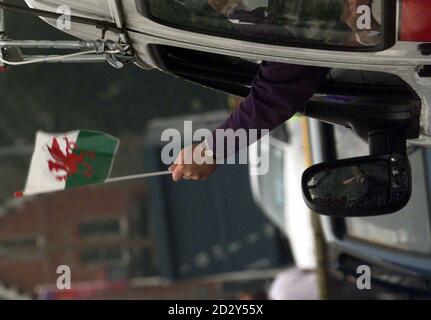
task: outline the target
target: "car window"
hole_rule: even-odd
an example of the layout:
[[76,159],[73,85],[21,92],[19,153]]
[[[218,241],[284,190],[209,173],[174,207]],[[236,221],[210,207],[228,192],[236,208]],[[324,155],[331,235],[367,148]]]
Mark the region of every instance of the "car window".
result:
[[207,87],[215,89],[235,96],[246,97],[249,93],[252,81],[258,71],[259,66],[257,61],[253,62],[236,57],[205,52],[169,46],[157,45],[150,46],[153,53],[158,59],[160,66],[165,70],[173,74]]
[[383,0],[372,0],[372,6],[367,9],[355,7],[343,0],[201,0],[148,0],[149,15],[162,23],[179,28],[206,33],[213,33],[224,36],[236,38],[245,38],[251,41],[275,44],[284,44],[288,43],[301,45],[332,46],[341,46],[350,48],[373,47],[381,45],[383,41],[382,30],[382,16]]

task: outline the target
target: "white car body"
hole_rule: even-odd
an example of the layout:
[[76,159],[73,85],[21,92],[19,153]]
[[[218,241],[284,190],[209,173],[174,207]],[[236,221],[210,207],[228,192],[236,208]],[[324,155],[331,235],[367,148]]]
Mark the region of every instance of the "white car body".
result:
[[[70,7],[73,14],[81,16],[113,22],[118,25],[124,24],[139,59],[136,63],[144,69],[159,68],[148,47],[150,44],[166,45],[238,57],[255,61],[265,60],[269,61],[357,70],[373,71],[389,73],[397,76],[407,83],[417,94],[421,100],[421,137],[410,142],[423,145],[431,145],[431,78],[418,76],[418,67],[431,64],[431,57],[422,54],[418,47],[419,43],[415,42],[396,41],[393,46],[385,50],[377,52],[356,52],[312,49],[272,45],[234,39],[186,31],[161,24],[146,18],[137,11],[135,0],[25,0],[30,7],[56,12],[58,6],[65,5]],[[96,40],[100,38],[102,32],[95,27],[74,23],[68,33],[85,40]],[[397,18],[400,14],[401,0],[395,0],[397,4]],[[118,35],[107,32],[107,38],[118,39]],[[45,19],[55,26],[55,20]],[[396,34],[398,34],[399,25],[398,20]]]
[[[272,136],[267,140],[261,142],[260,151],[257,142],[249,147],[251,187],[254,199],[262,210],[288,239],[296,267],[300,269],[309,270],[315,269],[317,265],[315,250],[315,244],[311,216],[311,211],[305,204],[302,198],[301,179],[302,173],[307,167],[309,152],[307,145],[307,121],[305,117],[296,117],[284,125],[289,135],[288,141],[283,141]],[[258,164],[259,154],[262,158],[264,153],[268,156],[274,156],[273,152],[277,153],[283,164],[281,172],[277,172],[277,166],[271,166],[270,170],[276,170],[273,174],[261,176],[257,174],[258,168],[253,164]],[[278,208],[273,203],[277,198],[282,199],[283,208]],[[280,193],[279,195],[269,194],[270,198],[265,197],[266,192],[263,188]]]

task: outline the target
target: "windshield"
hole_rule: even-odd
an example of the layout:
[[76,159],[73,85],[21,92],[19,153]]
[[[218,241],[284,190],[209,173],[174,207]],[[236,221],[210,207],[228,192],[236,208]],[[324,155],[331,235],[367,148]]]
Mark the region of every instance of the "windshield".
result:
[[221,35],[226,37],[246,39],[250,41],[268,43],[277,45],[288,44],[306,45],[354,48],[372,48],[383,44],[382,22],[383,0],[357,0],[353,1],[335,0],[195,0],[148,0],[149,10],[152,17],[162,23],[179,28],[198,32]]

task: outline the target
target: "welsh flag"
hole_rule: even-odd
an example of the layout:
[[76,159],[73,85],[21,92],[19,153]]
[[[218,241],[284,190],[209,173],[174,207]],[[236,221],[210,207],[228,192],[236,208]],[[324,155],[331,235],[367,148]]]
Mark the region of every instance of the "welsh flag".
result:
[[109,177],[117,149],[119,145],[119,140],[113,136],[100,132],[84,130],[80,130],[61,134],[51,134],[43,132],[38,132],[36,136],[35,149],[32,158],[26,185],[24,191],[15,193],[16,197],[41,193],[63,190],[79,186],[98,183],[102,183]]

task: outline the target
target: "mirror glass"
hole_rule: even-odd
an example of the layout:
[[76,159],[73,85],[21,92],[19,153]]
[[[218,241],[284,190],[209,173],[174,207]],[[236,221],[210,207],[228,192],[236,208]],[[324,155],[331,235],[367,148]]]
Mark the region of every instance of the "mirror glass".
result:
[[329,167],[323,168],[311,174],[306,181],[305,188],[307,198],[316,206],[333,209],[356,209],[367,208],[371,209],[384,207],[390,199],[390,186],[389,167],[387,162],[378,160],[366,162],[344,164],[340,164],[335,167]]

